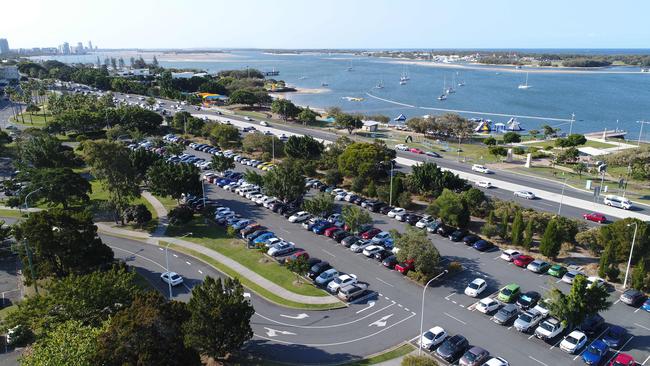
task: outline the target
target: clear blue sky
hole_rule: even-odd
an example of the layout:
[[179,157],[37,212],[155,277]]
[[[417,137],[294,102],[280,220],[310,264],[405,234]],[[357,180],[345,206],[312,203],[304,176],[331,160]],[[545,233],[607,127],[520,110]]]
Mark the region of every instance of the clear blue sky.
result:
[[308,48],[650,48],[650,27],[647,22],[650,6],[649,0],[627,0],[621,3],[597,0],[551,0],[541,1],[519,0],[319,0],[113,0],[107,1],[85,0],[33,0],[28,2],[4,1],[0,6],[0,38],[8,38],[11,48],[46,46],[55,46],[65,41],[72,43],[91,40],[97,45],[108,48],[191,48],[195,47]]

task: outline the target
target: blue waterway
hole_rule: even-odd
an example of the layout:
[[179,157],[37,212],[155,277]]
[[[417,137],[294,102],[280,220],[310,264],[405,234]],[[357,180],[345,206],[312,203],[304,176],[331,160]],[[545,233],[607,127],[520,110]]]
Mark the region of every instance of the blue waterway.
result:
[[[296,103],[321,108],[337,105],[350,112],[381,113],[393,117],[401,113],[409,117],[443,112],[398,105],[368,97],[368,92],[381,98],[419,107],[426,107],[567,119],[575,112],[574,132],[587,132],[618,127],[629,131],[628,139],[637,139],[640,125],[636,121],[650,118],[650,73],[618,74],[607,74],[592,72],[570,73],[529,73],[530,89],[521,90],[516,87],[525,80],[525,70],[518,72],[494,71],[486,68],[464,69],[411,65],[407,69],[393,60],[332,54],[271,55],[256,51],[232,51],[226,58],[213,61],[160,61],[161,66],[169,67],[202,69],[211,72],[227,69],[255,68],[266,71],[274,68],[280,71],[278,78],[298,87],[309,88],[322,88],[321,83],[325,80],[329,85],[324,93],[295,95],[291,97]],[[466,86],[454,88],[458,91],[442,103],[435,98],[442,92],[444,77],[450,85],[452,76],[465,82]],[[95,62],[96,55],[57,57],[63,62]],[[526,129],[537,128],[548,121],[534,119],[518,118]],[[468,117],[485,117],[497,122],[507,122],[508,116],[464,114]],[[407,70],[411,79],[407,85],[399,85],[400,74]],[[549,124],[560,127],[566,133],[569,129],[569,123],[548,120]],[[638,71],[638,68],[614,67],[603,70],[620,71]],[[350,102],[341,97],[365,97],[363,102]],[[384,89],[373,88],[379,80],[383,80]],[[619,50],[612,50],[611,53],[626,53]],[[559,50],[543,50],[551,53]],[[648,140],[645,130],[643,139]],[[353,71],[346,71],[352,65]]]

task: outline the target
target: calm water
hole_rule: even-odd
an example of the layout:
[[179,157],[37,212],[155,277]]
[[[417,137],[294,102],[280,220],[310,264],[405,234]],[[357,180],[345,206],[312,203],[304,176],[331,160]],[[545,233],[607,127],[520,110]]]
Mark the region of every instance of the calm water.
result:
[[[587,132],[618,127],[627,130],[629,139],[638,139],[640,125],[636,121],[650,118],[650,73],[530,73],[528,83],[532,87],[523,91],[516,86],[523,84],[526,76],[525,70],[516,72],[497,71],[486,68],[464,69],[398,64],[394,60],[331,54],[273,55],[255,51],[235,51],[213,61],[199,61],[183,60],[183,55],[178,55],[178,61],[160,61],[161,66],[202,69],[211,72],[227,69],[255,68],[266,71],[274,68],[280,71],[278,78],[298,87],[328,90],[317,94],[298,94],[291,97],[298,104],[321,108],[339,106],[350,112],[379,113],[394,117],[402,113],[408,117],[444,113],[432,108],[483,112],[478,114],[460,113],[468,117],[485,117],[497,122],[506,122],[510,115],[533,116],[541,118],[518,118],[525,128],[532,129],[547,123],[568,132],[570,123],[552,119],[571,119],[571,112],[576,115],[573,132]],[[448,87],[453,79],[465,81],[464,87],[455,86],[456,92],[442,102],[436,99],[442,92],[445,79]],[[95,62],[96,55],[57,57],[63,62]],[[401,72],[407,72],[411,80],[405,85],[398,84]],[[608,71],[638,71],[638,68],[617,67],[604,69]],[[343,97],[365,98],[360,102],[347,101]],[[643,140],[650,136],[650,126],[645,126]],[[374,88],[381,79],[384,89]],[[369,93],[384,100],[372,99],[365,93]],[[328,82],[327,88],[320,85],[324,82]]]

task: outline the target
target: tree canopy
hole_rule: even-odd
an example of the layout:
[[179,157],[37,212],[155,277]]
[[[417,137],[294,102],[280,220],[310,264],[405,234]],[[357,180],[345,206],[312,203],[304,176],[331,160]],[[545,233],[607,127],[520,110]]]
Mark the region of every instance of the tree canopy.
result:
[[264,175],[264,187],[266,194],[277,197],[279,199],[285,202],[300,201],[307,189],[305,186],[305,179],[300,166],[290,161],[284,161],[275,168]]
[[394,150],[388,148],[383,141],[376,141],[372,143],[355,142],[347,146],[343,152],[338,156],[338,167],[340,172],[346,176],[352,177],[354,176],[377,177],[386,171],[386,164],[390,162],[394,158],[396,154]]
[[301,136],[291,135],[284,146],[284,150],[287,156],[297,159],[319,159],[324,149],[324,144],[316,140],[310,136]]
[[183,194],[200,195],[202,192],[201,181],[199,180],[200,172],[198,168],[192,164],[181,163],[177,164],[168,163],[160,159],[150,167],[147,172],[147,180],[152,193],[162,196],[168,196],[173,198],[179,200]]

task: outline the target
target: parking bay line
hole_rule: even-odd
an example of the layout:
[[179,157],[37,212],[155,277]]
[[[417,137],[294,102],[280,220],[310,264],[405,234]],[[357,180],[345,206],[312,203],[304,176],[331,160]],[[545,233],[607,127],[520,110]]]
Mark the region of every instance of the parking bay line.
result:
[[594,340],[585,347],[583,347],[585,348],[572,359],[575,360],[583,354],[596,340],[600,339],[600,338],[603,334],[609,330],[609,327],[606,327],[598,336],[594,338]]
[[377,280],[391,287],[393,287],[395,286],[377,277],[376,278]]
[[537,362],[542,365],[547,366],[548,366],[547,364],[531,356],[529,356],[530,360],[531,358],[532,360]]
[[607,362],[606,364],[608,364],[619,354],[621,350],[623,350],[626,345],[635,337],[633,336],[632,336],[622,345],[624,346],[621,346]]
[[337,257],[335,255],[324,249],[321,249],[322,251],[329,255],[333,257]]
[[648,362],[646,361],[650,360],[650,355],[649,355],[642,364],[642,366],[643,366]]
[[650,328],[649,328],[637,323],[633,323],[633,324],[646,330],[650,331]]
[[463,324],[464,325],[468,324],[467,323],[449,314],[445,312],[444,311],[444,315],[445,315]]

